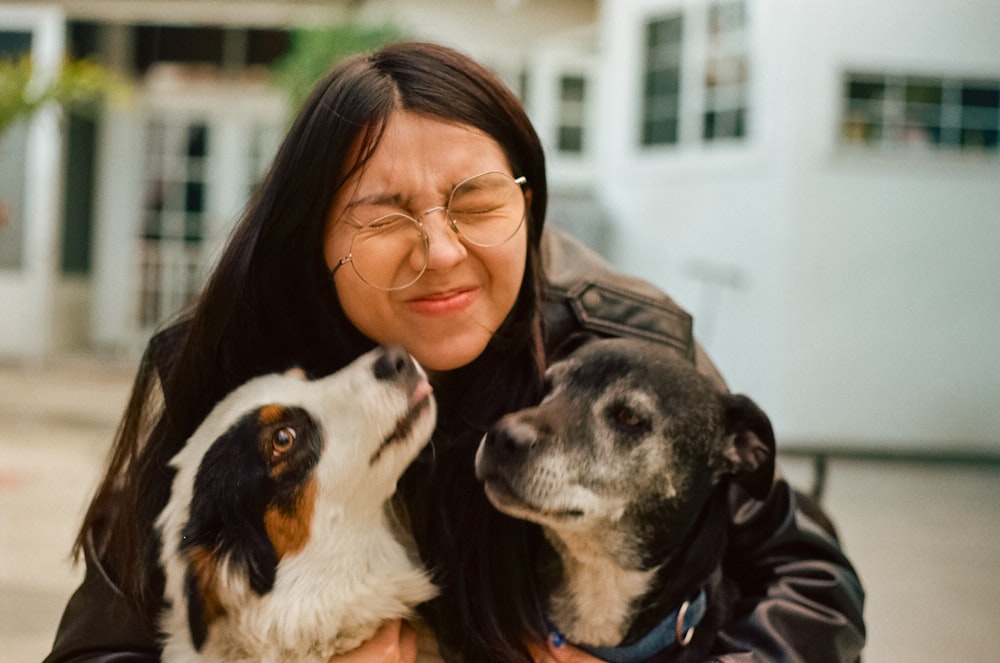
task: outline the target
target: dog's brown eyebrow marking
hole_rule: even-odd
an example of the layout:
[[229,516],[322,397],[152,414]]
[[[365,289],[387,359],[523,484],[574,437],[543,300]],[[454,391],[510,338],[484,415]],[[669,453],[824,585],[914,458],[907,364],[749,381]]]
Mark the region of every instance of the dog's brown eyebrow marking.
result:
[[189,568],[197,579],[198,590],[200,594],[203,607],[203,613],[206,625],[209,625],[218,618],[226,614],[226,610],[222,605],[217,593],[219,564],[211,550],[203,546],[196,546],[188,549]]
[[313,518],[317,489],[316,479],[312,478],[296,492],[294,506],[290,509],[271,506],[265,511],[264,518],[265,529],[279,560],[283,559],[286,555],[296,553],[304,548],[310,537],[310,525]]
[[260,408],[258,412],[258,422],[262,425],[266,426],[275,423],[281,419],[285,411],[283,406],[275,404],[270,404]]

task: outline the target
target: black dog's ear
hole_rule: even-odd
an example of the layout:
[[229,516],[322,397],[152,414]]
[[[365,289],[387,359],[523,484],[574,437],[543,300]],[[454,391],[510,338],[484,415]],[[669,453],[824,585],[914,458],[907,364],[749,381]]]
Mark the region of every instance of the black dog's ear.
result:
[[592,333],[580,332],[576,332],[571,334],[558,344],[552,351],[547,358],[548,362],[551,363],[562,359],[570,355],[584,345],[599,338]]
[[764,499],[769,494],[775,473],[775,438],[769,418],[751,399],[742,395],[725,394],[721,397],[725,429],[723,455],[725,459],[725,473],[733,475],[736,482],[743,486],[753,498]]

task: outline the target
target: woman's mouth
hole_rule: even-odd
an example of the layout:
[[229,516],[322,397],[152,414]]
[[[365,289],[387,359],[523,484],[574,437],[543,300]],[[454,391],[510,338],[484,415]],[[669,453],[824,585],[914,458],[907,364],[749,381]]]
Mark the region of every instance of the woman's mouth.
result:
[[427,293],[407,300],[406,305],[413,312],[421,315],[438,316],[443,316],[465,311],[472,303],[476,296],[476,290],[472,288],[457,288],[449,290]]

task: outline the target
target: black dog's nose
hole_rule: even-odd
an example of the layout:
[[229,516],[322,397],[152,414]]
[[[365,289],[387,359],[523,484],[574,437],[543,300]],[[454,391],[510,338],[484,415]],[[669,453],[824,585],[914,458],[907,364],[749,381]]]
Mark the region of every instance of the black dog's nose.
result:
[[397,378],[414,370],[414,365],[412,359],[405,349],[400,346],[390,345],[392,346],[383,346],[381,355],[376,360],[374,366],[374,372],[376,379],[383,380],[388,380]]
[[496,454],[500,458],[509,460],[518,458],[529,452],[536,446],[537,440],[531,436],[522,436],[514,433],[504,426],[497,426],[486,436],[485,443],[492,453]]

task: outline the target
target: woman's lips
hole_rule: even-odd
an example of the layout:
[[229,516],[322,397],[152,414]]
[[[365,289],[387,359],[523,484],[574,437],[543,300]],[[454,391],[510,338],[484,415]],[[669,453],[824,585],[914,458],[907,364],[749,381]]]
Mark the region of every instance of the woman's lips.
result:
[[476,290],[472,288],[458,288],[445,291],[434,292],[421,295],[407,300],[406,305],[414,313],[431,316],[445,316],[466,310],[472,303],[476,296]]

